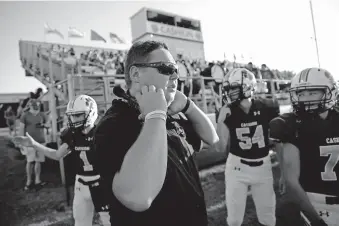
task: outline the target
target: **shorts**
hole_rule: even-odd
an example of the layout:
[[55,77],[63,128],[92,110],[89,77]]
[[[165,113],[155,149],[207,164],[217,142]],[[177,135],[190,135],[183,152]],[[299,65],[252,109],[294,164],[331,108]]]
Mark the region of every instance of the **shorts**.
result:
[[13,131],[15,126],[15,121],[11,120],[7,120],[6,123],[8,127],[10,130],[11,131]]
[[22,152],[25,156],[26,155],[27,162],[45,162],[45,156],[42,152],[38,151],[35,149],[31,147],[22,147]]

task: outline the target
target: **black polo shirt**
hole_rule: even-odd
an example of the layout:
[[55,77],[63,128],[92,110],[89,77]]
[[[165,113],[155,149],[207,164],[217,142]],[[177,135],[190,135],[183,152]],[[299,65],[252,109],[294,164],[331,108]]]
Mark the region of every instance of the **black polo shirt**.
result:
[[[112,225],[123,226],[185,226],[189,225],[200,226],[207,226],[207,216],[204,195],[201,185],[197,168],[193,159],[193,150],[198,150],[202,142],[194,131],[190,122],[186,119],[168,117],[166,124],[168,137],[168,160],[166,177],[162,189],[148,210],[141,212],[135,212],[122,205],[111,191],[111,219]],[[136,107],[128,102],[120,100],[113,100],[112,106],[98,124],[95,133],[95,146],[100,162],[100,173],[106,184],[112,192],[112,184],[115,173],[120,170],[125,155],[129,149],[137,139],[141,131],[144,122],[138,119],[139,112]]]

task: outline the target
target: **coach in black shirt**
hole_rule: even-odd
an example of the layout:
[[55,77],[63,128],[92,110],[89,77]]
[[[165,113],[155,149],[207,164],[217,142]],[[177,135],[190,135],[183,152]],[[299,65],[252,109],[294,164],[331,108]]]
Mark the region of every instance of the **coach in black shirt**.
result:
[[114,93],[120,98],[113,100],[111,107],[98,124],[95,133],[95,144],[101,163],[101,175],[111,191],[111,219],[112,225],[125,226],[207,226],[207,215],[203,191],[201,186],[197,169],[192,157],[194,150],[198,151],[202,140],[208,144],[214,144],[219,140],[211,122],[205,114],[190,100],[177,89],[178,70],[175,61],[164,43],[152,41],[135,43],[128,52],[125,64],[125,78],[128,89],[127,93],[116,87]]

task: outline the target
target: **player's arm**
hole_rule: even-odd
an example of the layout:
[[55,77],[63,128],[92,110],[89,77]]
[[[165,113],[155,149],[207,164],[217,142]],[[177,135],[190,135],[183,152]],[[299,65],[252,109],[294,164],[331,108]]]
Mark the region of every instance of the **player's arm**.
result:
[[311,222],[317,221],[321,220],[321,218],[316,211],[310,201],[306,193],[299,183],[300,171],[300,160],[299,151],[297,147],[290,143],[284,143],[282,147],[282,160],[283,167],[282,167],[284,175],[286,186],[287,191],[291,196],[293,201],[300,207],[302,211]]
[[39,143],[34,141],[35,140],[28,135],[30,134],[26,135],[30,138],[31,138],[33,146],[36,150],[41,152],[45,154],[44,155],[51,159],[59,161],[62,158],[67,155],[70,151],[69,145],[68,144],[72,138],[70,131],[67,127],[66,129],[62,130],[61,133],[60,138],[62,142],[61,146],[56,150],[51,148],[49,148]]
[[218,122],[217,125],[217,133],[219,138],[219,142],[217,142],[215,146],[215,150],[218,152],[225,152],[227,157],[229,152],[230,146],[230,133],[229,129],[224,122]]
[[281,116],[274,119],[269,123],[270,129],[270,139],[275,142],[275,146],[278,152],[278,157],[280,153],[281,162],[280,162],[282,173],[284,177],[286,189],[291,196],[292,200],[295,204],[299,206],[302,211],[311,222],[313,222],[321,219],[308,198],[307,194],[301,186],[299,181],[300,173],[300,160],[299,151],[297,147],[293,144],[295,139],[295,130],[293,124],[291,124],[292,120],[288,117]]
[[190,105],[185,114],[187,117],[192,123],[193,127],[196,132],[200,137],[206,144],[211,145],[215,144],[219,139],[213,124],[206,114],[199,109],[193,101],[191,101]]
[[37,142],[34,142],[33,144],[33,148],[34,148],[38,151],[42,152],[47,157],[58,161],[70,152],[69,147],[67,143],[63,143],[57,150],[49,148]]
[[216,151],[221,152],[226,152],[226,156],[228,156],[229,149],[230,145],[230,132],[228,127],[226,126],[225,121],[227,117],[231,114],[231,111],[229,107],[225,105],[220,109],[217,119],[217,134],[219,138],[219,142],[216,143],[215,146]]

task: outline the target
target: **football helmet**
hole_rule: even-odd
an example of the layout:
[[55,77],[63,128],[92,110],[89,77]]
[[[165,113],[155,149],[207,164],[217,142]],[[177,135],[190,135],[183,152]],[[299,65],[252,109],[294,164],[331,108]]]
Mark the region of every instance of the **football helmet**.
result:
[[253,93],[256,89],[257,85],[257,82],[253,73],[248,70],[244,68],[236,68],[231,70],[227,73],[223,82],[223,102],[230,103],[230,104],[237,103],[244,99],[252,97]]
[[68,120],[68,126],[72,129],[78,128],[79,129],[83,129],[88,127],[94,124],[98,117],[98,110],[97,105],[95,101],[92,97],[85,95],[79,95],[72,100],[68,102],[66,113]]
[[[293,77],[291,81],[291,87],[289,91],[290,95],[291,102],[293,109],[296,114],[310,113],[314,113],[318,114],[326,111],[332,108],[336,105],[338,92],[336,83],[334,78],[327,70],[319,68],[308,68],[303,70]],[[300,92],[305,91],[322,91],[323,95],[318,99],[305,99],[301,100],[300,95],[299,97]]]

